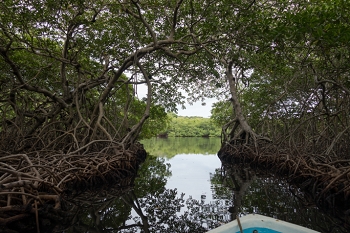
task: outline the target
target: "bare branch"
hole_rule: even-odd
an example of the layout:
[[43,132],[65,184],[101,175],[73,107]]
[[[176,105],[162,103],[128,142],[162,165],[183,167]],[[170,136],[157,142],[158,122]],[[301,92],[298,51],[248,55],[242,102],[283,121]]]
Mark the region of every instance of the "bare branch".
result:
[[174,11],[172,23],[171,32],[169,36],[170,39],[174,39],[175,32],[177,23],[178,12],[181,5],[183,1],[184,0],[179,0],[176,4]]

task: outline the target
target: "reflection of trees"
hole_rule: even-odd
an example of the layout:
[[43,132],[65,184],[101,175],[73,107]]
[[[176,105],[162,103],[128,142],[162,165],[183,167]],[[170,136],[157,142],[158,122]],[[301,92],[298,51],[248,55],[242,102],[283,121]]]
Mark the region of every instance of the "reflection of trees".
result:
[[242,201],[246,192],[249,188],[254,179],[256,178],[254,173],[252,173],[249,169],[242,166],[231,166],[225,170],[221,171],[222,170],[217,169],[215,174],[211,174],[211,181],[213,185],[213,193],[216,198],[220,199],[233,200],[230,202],[226,202],[232,206],[225,206],[231,214],[230,217],[230,221],[234,220],[239,212],[242,205]]
[[[134,208],[135,212],[139,215],[132,218],[135,223],[131,224],[136,227],[123,230],[122,232],[128,233],[139,232],[167,232],[171,233],[180,232],[206,232],[207,230],[204,223],[211,214],[200,211],[201,205],[199,201],[192,199],[184,200],[184,194],[178,196],[176,190],[167,189],[153,194],[140,199],[128,200],[127,203]],[[186,210],[182,212],[182,210],[186,205]],[[132,195],[128,195],[128,197],[132,197]]]
[[130,212],[130,208],[123,202],[119,198],[122,193],[119,189],[107,189],[104,191],[101,190],[97,193],[101,194],[93,197],[91,192],[86,193],[78,198],[75,198],[70,205],[71,208],[67,211],[67,216],[70,220],[70,224],[65,226],[65,230],[61,225],[56,232],[61,232],[63,231],[69,233],[81,233],[85,232],[100,233],[108,231],[111,232],[117,232],[125,226],[124,222],[126,221]]
[[173,157],[178,154],[217,154],[218,148],[220,148],[221,143],[220,138],[213,138],[193,137],[179,138],[175,137],[175,138],[170,137],[168,138],[153,138],[141,141],[147,151],[153,155],[165,157],[169,159]]
[[66,228],[64,232],[122,232],[126,233],[137,232],[205,232],[235,218],[237,213],[258,213],[301,225],[323,232],[348,232],[340,227],[338,221],[321,212],[309,202],[305,195],[285,181],[271,175],[262,173],[256,170],[252,170],[240,164],[228,167],[226,166],[224,170],[218,169],[211,176],[213,195],[212,201],[206,203],[203,195],[202,200],[184,199],[184,194],[178,194],[176,190],[165,189],[166,179],[171,173],[163,158],[148,156],[147,160],[140,169],[139,177],[135,178],[135,186],[120,196],[120,191],[116,192],[114,198],[111,191],[105,192],[99,192],[98,201],[91,202],[83,201],[86,197],[81,197],[78,203],[80,208],[75,207],[69,212],[72,220],[70,227]]
[[163,190],[167,182],[167,178],[169,178],[172,174],[170,170],[170,164],[166,163],[164,158],[156,157],[148,155],[146,160],[139,169],[137,178],[135,179],[134,186],[134,191],[139,199],[140,198],[151,193],[152,194],[160,190]]
[[284,180],[267,173],[262,173],[256,170],[253,171],[251,168],[245,168],[243,164],[237,164],[224,167],[224,171],[218,169],[215,174],[211,174],[211,180],[213,187],[213,194],[216,198],[228,200],[231,198],[233,206],[226,206],[234,216],[238,213],[258,213],[267,216],[273,217],[300,225],[323,232],[349,232],[340,226],[341,224],[338,219],[334,219],[328,215],[323,213],[310,202],[308,198],[296,188],[290,185]]
[[[168,164],[164,164],[164,158],[149,156],[139,170],[139,175],[135,180],[135,185],[132,189],[124,190],[124,194],[120,196],[121,192],[113,192],[113,190],[99,191],[94,198],[91,192],[75,198],[70,205],[70,224],[64,228],[64,232],[94,232],[98,233],[107,232],[122,232],[126,233],[137,232],[169,232],[173,233],[180,232],[205,232],[218,226],[221,220],[217,216],[221,209],[217,208],[217,203],[211,203],[210,209],[204,200],[196,200],[192,198],[184,199],[185,194],[178,194],[176,190],[165,189],[166,180],[171,174]],[[64,227],[60,227],[56,232],[62,232]]]
[[254,176],[251,171],[243,167],[233,166],[228,170],[228,174],[231,179],[233,183],[233,188],[232,186],[233,194],[233,206],[229,208],[229,210],[232,215],[232,219],[233,219],[237,218],[235,217],[239,212],[239,207],[241,207],[244,196],[246,192],[250,186],[252,182],[255,177],[255,173]]
[[[306,203],[310,204],[305,197],[296,189],[288,185],[285,181],[267,174],[261,174],[239,164],[229,167],[225,167],[225,171],[218,168],[214,174],[210,174],[213,192],[212,201],[206,202],[207,197],[203,195],[201,201],[191,198],[185,199],[183,194],[178,194],[176,190],[165,189],[166,181],[171,174],[168,165],[164,163],[165,159],[156,157],[148,156],[145,163],[141,166],[139,175],[135,180],[135,186],[123,188],[117,186],[83,193],[71,200],[67,200],[62,207],[65,212],[43,218],[40,224],[42,232],[84,233],[121,232],[127,233],[136,232],[199,232],[205,232],[231,220],[239,213],[251,213],[255,212],[305,226],[323,232],[343,232],[336,221],[319,212],[318,208],[302,205]],[[32,231],[26,230],[21,232],[36,232],[35,226]]]
[[[128,200],[134,200],[134,194],[140,197],[144,197],[163,190],[166,183],[166,178],[170,176],[169,164],[164,164],[164,159],[151,156],[147,156],[146,160],[140,167],[137,179],[131,177],[130,179],[135,179],[134,183],[135,187],[121,187],[117,184],[112,187],[105,187],[98,190],[93,190],[80,194],[73,198],[66,198],[62,207],[63,212],[60,218],[57,214],[52,217],[44,218],[40,229],[44,232],[87,232],[118,232],[137,226],[141,224],[129,224],[132,218],[131,213],[133,207],[129,205]],[[53,224],[56,225],[54,230],[51,229]],[[54,222],[54,218],[60,220]],[[45,220],[48,225],[45,226]]]
[[141,168],[139,177],[135,181],[135,188],[121,198],[134,210],[135,214],[128,221],[128,228],[123,229],[121,232],[172,232],[205,232],[218,226],[219,222],[218,218],[213,217],[218,209],[207,209],[204,202],[190,198],[186,200],[184,198],[185,194],[178,195],[177,190],[165,189],[166,177],[170,177],[169,165],[159,166],[152,166],[152,160],[165,162],[163,158],[153,158],[145,162],[150,162]]

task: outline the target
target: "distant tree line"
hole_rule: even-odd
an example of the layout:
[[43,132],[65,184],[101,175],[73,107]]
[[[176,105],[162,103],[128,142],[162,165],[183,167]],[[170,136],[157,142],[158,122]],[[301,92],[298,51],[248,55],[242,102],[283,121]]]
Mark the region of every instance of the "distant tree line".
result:
[[167,159],[170,159],[177,155],[182,154],[204,154],[202,155],[212,154],[210,155],[216,154],[221,145],[221,141],[219,137],[212,137],[208,138],[204,137],[179,137],[157,138],[154,137],[150,139],[141,140],[141,142],[148,153],[151,155],[159,157],[163,157]]
[[172,113],[168,114],[170,121],[168,125],[165,130],[157,136],[164,137],[219,137],[221,134],[221,128],[216,125],[210,118],[196,117],[178,116]]

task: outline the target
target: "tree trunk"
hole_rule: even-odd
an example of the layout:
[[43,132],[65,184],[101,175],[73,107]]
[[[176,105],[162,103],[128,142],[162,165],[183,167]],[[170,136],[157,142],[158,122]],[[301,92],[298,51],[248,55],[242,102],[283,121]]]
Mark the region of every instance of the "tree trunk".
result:
[[232,131],[230,134],[230,140],[238,138],[242,136],[243,135],[245,135],[244,139],[245,139],[247,143],[250,136],[251,137],[256,138],[256,134],[253,131],[251,127],[245,118],[243,114],[241,106],[239,101],[238,96],[236,85],[236,80],[233,74],[232,70],[233,66],[233,62],[232,61],[228,63],[226,70],[226,77],[229,84],[230,91],[231,95],[231,99],[236,118],[234,122],[238,122],[242,129],[236,136],[234,132],[238,126],[236,123],[236,127],[232,128]]

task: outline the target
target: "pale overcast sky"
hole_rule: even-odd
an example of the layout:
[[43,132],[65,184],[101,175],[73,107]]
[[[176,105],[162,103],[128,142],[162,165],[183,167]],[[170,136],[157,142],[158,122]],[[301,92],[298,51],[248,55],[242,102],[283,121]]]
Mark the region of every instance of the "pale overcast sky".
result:
[[[182,109],[181,106],[178,106],[178,111],[177,115],[180,116],[196,116],[208,118],[210,117],[211,113],[210,113],[212,106],[213,102],[214,103],[218,101],[214,98],[210,98],[212,99],[206,99],[205,101],[206,105],[204,107],[201,102],[196,102],[192,105],[188,104],[189,103],[185,104],[186,109]],[[137,95],[139,99],[146,97],[147,90],[147,86],[145,85],[138,85],[137,90]]]
[[181,107],[178,107],[178,116],[198,116],[208,118],[210,117],[211,113],[210,113],[212,106],[213,102],[214,103],[218,101],[215,99],[206,99],[205,101],[206,105],[204,107],[201,102],[196,102],[192,105],[186,104],[186,109],[181,109]]

